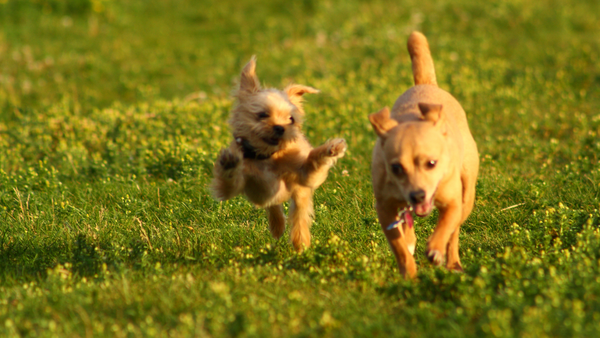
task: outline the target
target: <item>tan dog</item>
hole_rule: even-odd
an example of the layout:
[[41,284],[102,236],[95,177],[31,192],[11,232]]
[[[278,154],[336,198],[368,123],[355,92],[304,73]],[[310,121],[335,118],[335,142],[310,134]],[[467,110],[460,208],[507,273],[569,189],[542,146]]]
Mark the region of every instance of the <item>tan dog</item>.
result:
[[285,217],[282,203],[292,198],[290,208],[291,242],[298,252],[310,246],[310,227],[313,211],[312,197],[314,192],[325,180],[331,166],[344,155],[347,147],[344,139],[331,139],[323,145],[313,149],[301,131],[303,117],[302,96],[306,93],[318,93],[316,89],[301,85],[291,84],[282,91],[275,89],[261,89],[258,78],[255,72],[256,63],[254,56],[242,70],[239,90],[235,94],[238,103],[233,109],[229,120],[234,139],[228,148],[222,149],[214,166],[214,177],[211,187],[214,197],[219,200],[226,200],[242,193],[256,206],[266,208],[268,215],[270,232],[276,238],[280,238],[285,230]]
[[426,252],[429,260],[440,266],[446,256],[446,268],[453,270],[462,271],[459,255],[459,228],[471,212],[474,204],[475,188],[479,165],[479,158],[476,144],[470,132],[465,112],[455,98],[437,86],[433,62],[425,36],[418,32],[413,32],[408,39],[408,49],[411,57],[415,85],[398,98],[391,111],[387,107],[368,117],[378,137],[373,153],[372,168],[372,179],[379,221],[394,254],[400,271],[403,275],[412,278],[416,277],[416,264],[413,256],[416,240],[411,211],[422,218],[430,214],[434,206],[439,209],[439,218],[436,227],[427,244]]

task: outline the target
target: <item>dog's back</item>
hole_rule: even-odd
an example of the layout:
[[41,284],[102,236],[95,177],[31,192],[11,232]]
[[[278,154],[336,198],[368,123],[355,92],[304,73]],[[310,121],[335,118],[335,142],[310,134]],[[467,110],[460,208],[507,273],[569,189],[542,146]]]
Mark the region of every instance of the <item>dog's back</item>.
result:
[[410,88],[398,98],[391,110],[391,115],[401,122],[421,119],[421,114],[418,108],[418,103],[420,102],[441,104],[453,128],[456,127],[461,130],[456,135],[461,134],[467,143],[474,145],[469,128],[466,115],[459,102],[450,94],[444,90],[438,87],[436,77],[434,65],[427,38],[422,33],[415,31],[409,36],[407,44],[408,50],[411,58],[413,74],[415,86]]

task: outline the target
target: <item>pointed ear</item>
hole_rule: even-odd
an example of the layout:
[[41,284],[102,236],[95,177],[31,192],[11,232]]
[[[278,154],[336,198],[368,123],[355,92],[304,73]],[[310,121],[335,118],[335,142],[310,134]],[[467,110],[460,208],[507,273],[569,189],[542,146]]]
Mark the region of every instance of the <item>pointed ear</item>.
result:
[[390,111],[388,107],[383,108],[383,109],[376,113],[369,115],[369,119],[372,125],[374,130],[379,137],[384,137],[387,132],[397,126],[398,122],[390,117]]
[[438,121],[442,120],[443,116],[442,110],[443,106],[438,104],[420,103],[418,103],[419,110],[420,110],[423,116],[426,121],[430,121],[434,123],[434,126]]
[[314,93],[319,93],[319,90],[311,87],[297,84],[292,84],[287,86],[284,90],[287,94],[291,102],[295,105],[301,109],[302,107],[303,95],[307,93],[316,94]]
[[255,71],[256,67],[256,56],[254,55],[247,64],[246,64],[241,73],[240,85],[239,92],[254,93],[260,90],[260,83],[257,76]]

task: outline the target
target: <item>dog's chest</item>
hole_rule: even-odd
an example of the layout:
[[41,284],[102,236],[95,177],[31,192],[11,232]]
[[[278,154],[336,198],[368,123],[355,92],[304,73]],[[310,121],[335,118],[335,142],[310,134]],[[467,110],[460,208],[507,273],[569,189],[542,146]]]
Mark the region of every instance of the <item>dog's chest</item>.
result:
[[245,184],[244,191],[249,200],[255,204],[262,207],[270,205],[279,204],[289,199],[291,195],[291,191],[286,183],[285,176],[281,174],[273,164],[265,162],[266,163],[245,163]]

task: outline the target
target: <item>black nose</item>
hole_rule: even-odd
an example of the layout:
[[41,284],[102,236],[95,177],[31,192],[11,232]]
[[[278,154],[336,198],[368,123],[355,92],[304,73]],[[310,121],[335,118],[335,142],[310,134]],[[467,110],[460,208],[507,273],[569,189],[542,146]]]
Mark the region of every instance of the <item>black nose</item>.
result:
[[274,127],[273,125],[273,130],[277,136],[282,136],[285,131],[285,128],[279,125],[275,125]]
[[419,190],[412,192],[409,194],[410,202],[414,204],[417,204],[423,202],[425,198],[426,194],[424,190]]

